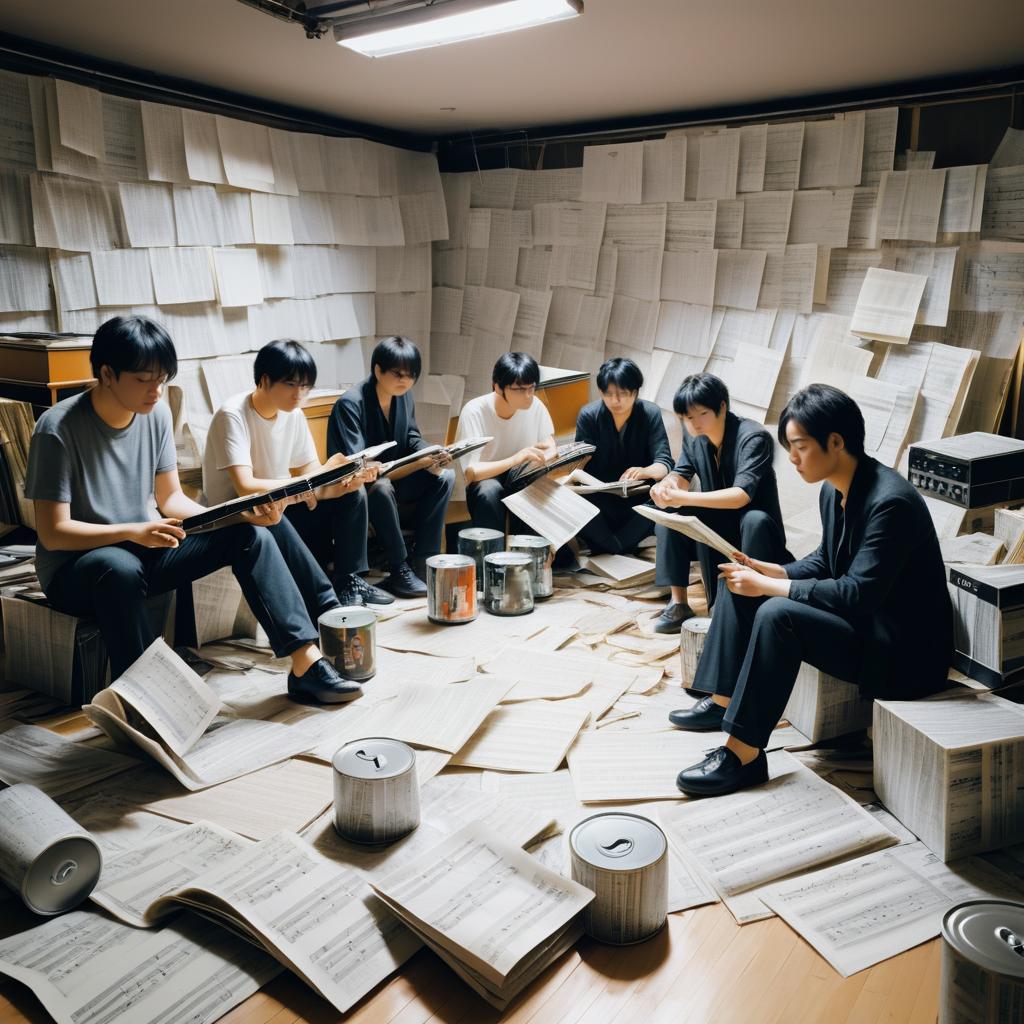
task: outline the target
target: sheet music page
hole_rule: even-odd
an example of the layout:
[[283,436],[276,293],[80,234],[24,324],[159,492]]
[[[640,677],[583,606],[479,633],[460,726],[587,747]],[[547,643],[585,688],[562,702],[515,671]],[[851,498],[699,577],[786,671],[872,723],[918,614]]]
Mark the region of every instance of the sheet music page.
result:
[[36,153],[35,132],[33,122],[33,104],[30,91],[30,77],[4,70],[0,75],[0,115],[3,119],[5,130],[0,142],[0,159],[5,164],[18,166],[29,170],[48,169],[44,161],[37,164]]
[[133,99],[102,94],[103,140],[103,166],[106,176],[121,181],[147,181],[147,169],[145,161],[145,146],[140,101]]
[[842,390],[847,389],[853,380],[867,376],[872,360],[871,352],[867,349],[859,348],[851,344],[844,344],[818,337],[811,340],[800,376],[800,387],[813,383],[828,383]]
[[[581,198],[582,178],[582,167],[570,168],[520,173],[515,190],[514,208],[518,210],[531,210],[534,205],[543,202],[576,201]],[[446,196],[446,201],[451,210],[451,204]],[[458,177],[456,174],[447,177]]]
[[737,189],[738,193],[758,193],[764,190],[766,163],[768,125],[748,125],[740,128],[740,145]]
[[217,297],[209,251],[201,247],[178,247],[171,248],[153,248],[148,250],[156,300],[159,305],[213,301]]
[[217,117],[212,114],[180,107],[180,115],[182,120],[185,162],[189,180],[216,184],[227,184],[218,135]]
[[838,789],[810,771],[803,769],[772,778],[762,787],[708,801],[685,801],[659,812],[675,843],[689,851],[722,895],[734,895],[841,857],[896,845],[897,838]]
[[142,100],[140,105],[148,179],[154,181],[187,184],[190,178],[186,162],[182,112],[180,108]]
[[643,143],[642,203],[681,202],[686,198],[687,147],[688,141],[686,135],[677,135],[658,140],[648,140]]
[[785,351],[776,351],[740,342],[736,357],[726,366],[722,366],[723,378],[727,384],[731,398],[751,411],[759,422],[764,422],[785,356]]
[[[979,312],[1019,311],[1024,297],[1024,245],[1012,242],[985,241],[960,246],[960,258],[951,295],[951,310],[969,310]],[[1012,319],[1013,329],[1006,332],[989,330],[974,336],[985,342],[980,346],[989,357],[1011,357],[1017,350],[1019,338],[1019,314]],[[949,334],[958,328],[957,318],[951,313],[948,324]],[[974,318],[968,317],[961,328],[972,334],[970,321]],[[991,337],[993,333],[1001,339],[998,349]],[[953,337],[938,340],[952,341]],[[976,319],[973,326],[980,327]]]
[[146,650],[110,687],[121,699],[132,707],[175,754],[184,755],[202,735],[213,721],[222,705],[216,694],[161,638],[157,638]]
[[531,176],[517,169],[503,168],[475,172],[468,175],[470,186],[470,206],[476,208],[501,209],[514,209],[519,180]]
[[1004,549],[1002,540],[983,533],[975,533],[940,541],[941,556],[945,563],[961,563],[977,565],[993,565],[999,562]]
[[947,321],[957,253],[957,247],[941,248],[909,247],[889,250],[895,262],[894,269],[901,273],[923,275],[927,279],[915,323],[945,327]]
[[839,190],[820,189],[811,191],[798,191],[794,193],[791,221],[788,241],[795,244],[812,242],[819,245],[826,245],[833,248],[846,248],[849,243],[849,238],[855,189],[843,189]]
[[272,958],[243,939],[207,921],[187,916],[156,932],[129,927],[98,913],[78,910],[52,919],[39,926],[0,941],[0,971],[30,987],[58,1024],[97,1024],[114,1018],[124,1024],[158,1024],[179,1015],[186,1006],[190,1020],[198,1024],[211,1024],[251,995],[281,970]]
[[49,265],[46,252],[38,249],[0,247],[0,312],[12,312],[53,309],[53,300],[49,292]]
[[551,203],[539,204],[532,209],[532,245],[599,245],[603,236],[607,204],[602,202],[586,202],[582,203]]
[[887,466],[896,467],[905,446],[920,392],[915,388],[890,384],[874,378],[863,377],[849,381],[848,392],[860,406],[864,414],[866,428],[865,451]]
[[712,199],[699,201],[671,202],[667,203],[665,245],[665,251],[708,251],[715,247],[715,227],[717,207],[717,201]]
[[[707,357],[711,352],[713,341],[711,334],[712,306],[664,301],[660,303],[657,330],[654,344],[656,348],[688,355]],[[682,378],[673,374],[670,382],[673,392]]]
[[217,248],[212,253],[219,300],[222,306],[258,305],[264,301],[260,280],[258,258],[255,250],[228,248]]
[[492,984],[501,986],[518,964],[553,934],[565,926],[594,898],[592,892],[548,869],[480,823],[471,823],[436,847],[425,857],[391,873],[373,889],[425,933]]
[[502,499],[504,505],[513,513],[529,525],[539,535],[545,538],[556,548],[560,547],[578,534],[581,528],[599,513],[597,507],[563,487],[548,475],[522,490]]
[[[34,234],[31,216],[31,189],[29,175],[16,169],[0,169],[0,242],[31,247],[34,243]],[[0,159],[3,159],[4,145],[0,141]],[[3,109],[3,97],[0,93],[0,117]]]
[[858,111],[836,115],[830,120],[806,121],[800,169],[800,188],[858,186],[861,181],[865,134],[865,112]]
[[474,735],[454,755],[450,764],[505,771],[534,772],[554,772],[562,762],[569,747],[587,721],[589,711],[566,701],[531,700],[526,702],[497,707],[489,713]]
[[438,240],[445,240],[450,236],[442,193],[432,191],[408,195],[397,196],[403,235],[407,243],[413,244]]
[[605,244],[628,248],[643,247],[663,247],[665,236],[667,213],[667,204],[659,203],[629,205],[611,203],[607,205],[604,227],[604,240]]
[[583,168],[581,197],[584,201],[597,202],[640,204],[642,199],[644,143],[639,142],[614,145],[586,146],[583,151]]
[[766,129],[766,149],[764,183],[763,187],[765,191],[793,190],[800,187],[800,170],[805,128],[803,121],[779,124],[767,124]]
[[983,237],[1024,240],[1024,166],[990,169],[984,188],[984,205],[981,228]]
[[204,185],[184,186],[172,185],[172,200],[176,225],[178,245],[215,246],[227,243],[223,219],[223,208],[218,194],[214,186]]
[[636,247],[625,246],[615,249],[616,261],[614,290],[616,294],[623,294],[646,301],[657,301],[660,295],[663,251],[660,245]]
[[732,199],[736,198],[740,150],[740,132],[736,130],[728,130],[719,133],[705,134],[699,137],[699,163],[697,183],[696,199]]
[[680,515],[675,512],[647,506],[636,506],[633,511],[658,524],[683,534],[700,543],[705,544],[730,559],[735,547],[695,516]]
[[874,249],[877,245],[877,188],[854,188],[847,245],[851,248]]
[[323,193],[301,192],[297,197],[288,197],[288,203],[295,242],[303,244],[332,244],[335,240],[335,236],[331,211],[330,197]]
[[737,249],[741,248],[743,215],[745,207],[742,199],[734,200],[716,200],[716,211],[714,245],[716,249]]
[[988,168],[985,164],[947,168],[938,228],[939,233],[971,233],[981,231],[983,210],[986,200],[986,185]]
[[766,252],[751,250],[719,250],[715,282],[715,305],[734,307],[749,310],[756,310],[766,259]]
[[908,341],[918,314],[925,288],[929,280],[927,276],[872,267],[868,269],[854,311],[850,331],[862,337],[904,344]]
[[295,241],[290,211],[289,197],[253,192],[250,196],[253,239],[256,244],[292,245]]
[[273,161],[271,154],[269,132],[266,126],[215,114],[216,133],[227,183],[238,188],[268,192],[273,191],[274,183]]
[[51,797],[57,797],[126,771],[137,768],[139,763],[136,759],[122,754],[72,742],[44,728],[26,724],[18,724],[0,733],[0,780],[8,785],[31,783]]
[[150,263],[145,249],[119,249],[115,250],[98,251],[92,252],[92,265],[99,304],[103,306],[132,305],[151,305],[154,301],[154,291]]
[[862,165],[860,185],[873,187],[879,184],[882,173],[893,169],[899,110],[897,106],[878,109],[870,109],[864,112],[865,121]]
[[130,244],[135,247],[161,247],[176,246],[177,240],[171,189],[166,185],[157,183],[143,183],[121,182],[118,186],[122,211]]
[[681,251],[666,251],[663,257],[660,295],[661,299],[707,306],[714,305],[716,273],[719,254],[715,249],[701,252]]
[[94,795],[83,794],[62,798],[62,806],[98,843],[105,859],[132,849],[156,839],[174,834],[184,826],[180,823],[145,810],[134,810],[130,802],[117,795],[99,793]]
[[55,87],[60,144],[96,159],[104,159],[102,94],[97,90],[57,78],[54,83]]
[[299,195],[293,156],[290,141],[291,132],[282,129],[268,128],[270,142],[274,192],[279,195],[293,197]]
[[741,243],[743,249],[774,249],[785,246],[790,233],[790,223],[795,194],[791,191],[783,192],[763,192],[748,194],[743,197],[744,209]]
[[946,177],[946,170],[883,171],[879,188],[877,230],[879,239],[891,238],[932,242],[936,241]]
[[343,244],[376,246],[381,245],[402,246],[405,242],[400,209],[397,197],[379,197],[344,195],[332,195],[331,202],[336,242]]
[[1024,129],[1019,129],[1008,127],[989,164],[993,168],[1024,165]]

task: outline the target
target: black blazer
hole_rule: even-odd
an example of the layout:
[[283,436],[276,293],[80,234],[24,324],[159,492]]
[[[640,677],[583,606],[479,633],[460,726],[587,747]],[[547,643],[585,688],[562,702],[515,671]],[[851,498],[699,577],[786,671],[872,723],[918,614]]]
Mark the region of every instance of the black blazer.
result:
[[411,391],[392,399],[388,418],[384,416],[377,396],[375,376],[371,375],[359,384],[346,391],[335,403],[329,420],[327,436],[327,451],[329,456],[340,452],[348,454],[388,441],[394,441],[396,446],[381,455],[384,460],[391,461],[429,446],[420,433],[415,417],[415,402]]
[[825,482],[818,497],[824,536],[818,549],[809,556],[783,566],[791,581],[790,598],[838,615],[850,622],[864,639],[864,658],[860,678],[855,680],[867,696],[920,696],[943,688],[951,661],[953,646],[953,615],[939,543],[927,507],[918,492],[898,473],[867,456],[860,457],[844,510],[841,493]]
[[670,470],[672,466],[672,458],[668,439],[659,407],[651,402],[638,399],[622,433],[616,429],[612,415],[600,399],[584,406],[578,414],[575,439],[596,446],[597,450],[591,457],[586,467],[586,471],[604,482],[616,482],[627,469],[660,463]]

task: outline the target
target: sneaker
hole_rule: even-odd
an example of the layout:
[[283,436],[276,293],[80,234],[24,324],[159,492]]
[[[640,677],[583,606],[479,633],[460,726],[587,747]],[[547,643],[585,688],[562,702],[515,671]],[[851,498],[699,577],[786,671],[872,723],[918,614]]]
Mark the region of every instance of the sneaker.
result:
[[682,623],[696,614],[686,602],[680,603],[669,603],[654,622],[653,627],[654,632],[661,634],[680,634]]
[[380,588],[373,585],[357,574],[352,574],[351,579],[351,586],[360,594],[362,599],[361,603],[379,605],[386,605],[394,603],[394,597]]
[[307,669],[300,678],[289,672],[287,679],[288,694],[291,699],[301,703],[328,704],[344,703],[360,697],[363,691],[360,684],[343,678],[326,658],[321,658]]
[[427,588],[421,579],[417,577],[408,563],[404,563],[393,571],[381,584],[381,588],[396,597],[403,598],[419,598],[427,596]]

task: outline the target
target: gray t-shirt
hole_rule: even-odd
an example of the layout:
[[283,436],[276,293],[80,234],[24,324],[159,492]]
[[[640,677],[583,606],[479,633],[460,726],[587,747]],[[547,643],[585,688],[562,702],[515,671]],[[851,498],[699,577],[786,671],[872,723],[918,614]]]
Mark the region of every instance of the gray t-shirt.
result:
[[[165,403],[158,403],[150,414],[137,414],[126,428],[116,429],[105,423],[94,410],[88,391],[62,401],[44,412],[35,426],[28,457],[25,492],[28,499],[69,503],[72,520],[108,525],[147,521],[154,519],[154,476],[176,468],[171,412]],[[59,567],[78,552],[48,550],[39,542],[36,551],[36,569],[42,589],[46,589]]]

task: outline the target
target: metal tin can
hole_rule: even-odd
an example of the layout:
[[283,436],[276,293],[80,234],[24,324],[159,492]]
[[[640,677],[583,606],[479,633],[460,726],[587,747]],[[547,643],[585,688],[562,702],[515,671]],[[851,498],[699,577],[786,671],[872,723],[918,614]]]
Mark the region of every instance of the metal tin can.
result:
[[395,841],[413,831],[420,823],[420,802],[414,750],[403,742],[391,738],[373,737],[350,742],[336,752],[332,760],[334,772],[334,827],[342,838],[358,843],[379,844]]
[[547,539],[536,535],[512,535],[508,537],[507,550],[526,553],[533,559],[532,578],[533,595],[535,600],[542,600],[552,596],[554,589],[552,567],[554,553]]
[[484,557],[488,554],[497,552],[502,550],[504,542],[504,535],[501,531],[476,527],[460,530],[458,536],[458,554],[473,557],[476,565],[476,579],[478,592],[482,593],[484,588]]
[[376,617],[372,611],[364,607],[348,606],[328,610],[319,616],[318,623],[322,652],[334,665],[339,674],[350,680],[362,681],[372,678],[376,670],[375,647],[375,633]]
[[666,836],[655,823],[642,816],[623,812],[605,812],[583,819],[572,830],[569,837],[572,878],[595,893],[596,897],[584,911],[583,926],[588,935],[605,943],[623,945],[644,941],[660,931],[667,919],[668,881],[668,857]]
[[95,839],[44,793],[33,785],[21,783],[0,792],[0,819],[4,823],[0,835],[0,878],[21,897],[26,906],[36,914],[51,916],[68,911],[86,899],[97,884],[102,867],[102,854]]
[[473,558],[466,555],[439,554],[426,559],[428,618],[433,622],[443,624],[460,624],[473,621],[477,616],[476,565]]
[[942,920],[942,950],[938,1024],[1008,1024],[1012,1021],[1024,1021],[1024,904],[997,900],[976,900],[960,904],[947,911]]
[[484,557],[485,568],[484,609],[492,614],[507,616],[522,615],[532,612],[534,608],[531,571],[533,561],[531,556],[517,552],[495,552]]

